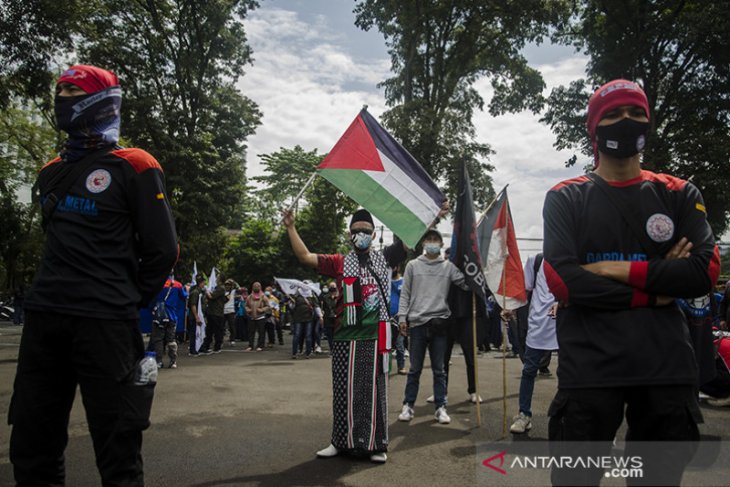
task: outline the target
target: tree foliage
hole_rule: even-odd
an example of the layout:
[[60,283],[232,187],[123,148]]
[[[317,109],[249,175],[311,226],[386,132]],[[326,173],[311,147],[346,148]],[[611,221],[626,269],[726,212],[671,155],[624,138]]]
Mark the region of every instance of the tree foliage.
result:
[[356,24],[366,30],[376,26],[385,37],[391,58],[393,76],[382,83],[390,110],[383,115],[384,123],[424,167],[435,180],[444,184],[451,200],[457,191],[459,167],[462,161],[466,162],[473,180],[476,204],[483,205],[494,195],[489,174],[493,169],[486,161],[492,151],[487,144],[478,142],[472,119],[475,110],[483,110],[485,101],[473,85],[476,80],[485,76],[490,79],[495,93],[487,106],[492,116],[525,109],[536,111],[541,108],[544,83],[540,74],[528,65],[520,50],[529,41],[539,42],[547,32],[547,27],[564,13],[563,2],[531,0],[516,2],[505,0],[460,0],[456,1],[418,0],[403,2],[395,0],[366,0],[358,3]]
[[22,186],[28,187],[34,180],[40,166],[51,158],[56,140],[56,132],[38,110],[31,107],[24,108],[12,100],[6,100],[5,108],[0,108],[0,220],[2,227],[0,234],[0,289],[11,289],[29,282],[40,259],[42,236],[37,215],[37,208],[27,203],[20,203],[18,193]]
[[549,97],[549,108],[543,119],[557,135],[556,148],[577,150],[567,164],[576,164],[580,155],[593,156],[585,128],[585,113],[588,99],[593,90],[605,82],[618,78],[635,80],[642,84],[647,94],[651,113],[650,131],[643,157],[644,166],[650,170],[669,173],[692,181],[701,189],[707,204],[709,221],[717,235],[725,232],[730,214],[730,172],[727,167],[730,153],[730,38],[727,34],[730,29],[730,10],[723,1],[685,0],[583,0],[576,3],[571,21],[559,25],[554,37],[557,41],[574,46],[590,56],[586,78],[554,90]]
[[237,91],[235,85],[251,58],[242,21],[257,2],[250,0],[220,0],[205,2],[190,0],[163,0],[144,2],[129,0],[109,0],[88,19],[79,48],[81,59],[94,62],[118,72],[125,94],[122,131],[136,144],[148,150],[157,157],[163,167],[181,241],[181,263],[187,267],[195,256],[207,252],[222,255],[226,240],[220,229],[242,223],[243,192],[245,188],[245,141],[260,123],[260,114],[255,103]]

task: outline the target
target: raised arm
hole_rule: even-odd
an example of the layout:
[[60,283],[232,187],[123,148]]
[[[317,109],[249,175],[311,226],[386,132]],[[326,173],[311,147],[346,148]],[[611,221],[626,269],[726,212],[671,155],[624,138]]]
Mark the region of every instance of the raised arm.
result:
[[294,222],[294,216],[291,210],[283,210],[283,222],[286,228],[294,254],[301,263],[309,267],[316,268],[318,264],[318,258],[316,254],[310,252],[296,230]]

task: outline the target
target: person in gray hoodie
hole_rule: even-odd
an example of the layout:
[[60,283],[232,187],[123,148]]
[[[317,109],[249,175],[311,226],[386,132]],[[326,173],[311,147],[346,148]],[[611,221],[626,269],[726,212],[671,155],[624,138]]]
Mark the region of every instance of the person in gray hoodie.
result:
[[398,312],[400,333],[409,336],[410,350],[410,369],[408,374],[402,411],[398,417],[399,421],[410,421],[414,415],[413,407],[418,393],[420,377],[427,347],[429,352],[433,377],[434,404],[436,409],[435,418],[440,424],[447,424],[451,422],[446,410],[446,391],[447,385],[444,359],[448,343],[448,330],[451,313],[447,301],[449,289],[452,283],[467,291],[464,275],[453,263],[440,257],[443,240],[441,234],[435,230],[428,230],[422,239],[425,253],[407,264],[405,271]]

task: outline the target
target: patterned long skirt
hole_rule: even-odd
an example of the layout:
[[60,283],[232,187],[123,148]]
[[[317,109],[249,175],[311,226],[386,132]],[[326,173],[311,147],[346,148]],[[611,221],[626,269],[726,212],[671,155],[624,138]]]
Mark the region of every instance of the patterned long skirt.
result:
[[355,341],[335,341],[332,354],[333,394],[333,421],[332,444],[339,449],[357,452],[387,452],[388,438],[387,398],[388,384],[388,377],[383,371],[382,358],[377,354],[377,340],[359,340]]

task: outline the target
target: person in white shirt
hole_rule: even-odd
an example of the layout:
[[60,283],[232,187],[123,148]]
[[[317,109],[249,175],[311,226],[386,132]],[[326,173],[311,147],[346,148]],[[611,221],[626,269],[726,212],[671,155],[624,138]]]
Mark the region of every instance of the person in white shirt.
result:
[[[519,412],[510,428],[511,433],[524,433],[532,428],[531,419],[532,415],[531,404],[535,379],[542,359],[547,351],[558,350],[555,322],[555,312],[557,305],[555,298],[549,291],[544,272],[544,263],[541,254],[528,258],[524,268],[526,290],[531,293],[528,316],[528,327],[519,395]],[[501,317],[506,321],[514,317],[515,310],[504,309]]]

